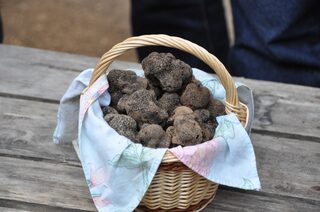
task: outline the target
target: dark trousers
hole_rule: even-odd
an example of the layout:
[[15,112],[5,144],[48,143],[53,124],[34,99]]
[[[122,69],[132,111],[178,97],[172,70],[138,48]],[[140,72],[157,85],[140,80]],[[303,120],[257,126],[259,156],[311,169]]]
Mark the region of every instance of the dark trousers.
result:
[[[223,9],[221,1],[211,0],[132,0],[132,14],[132,27],[133,35],[154,34],[165,34],[178,36],[186,39],[198,44],[206,49],[210,52],[213,52],[223,63],[227,63],[229,44],[226,27]],[[205,70],[210,71],[209,67],[191,55],[178,50],[165,48],[148,47],[146,48],[139,48],[138,53],[140,60],[147,56],[151,51],[166,52],[171,52],[178,58],[183,60],[193,67],[197,67]]]
[[234,47],[230,51],[229,59],[230,69],[233,75],[247,77],[257,79],[299,84],[320,87],[320,1],[316,0],[284,0],[280,1],[276,0],[261,1],[249,0],[242,2],[243,1],[232,0],[235,35],[236,38]]
[[[227,67],[233,76],[241,76],[249,78],[299,84],[320,87],[320,1],[314,0],[286,0],[280,1],[276,0],[262,1],[250,0],[244,1],[232,0],[233,15],[235,34],[235,45],[229,50],[229,46],[223,8],[220,0],[162,0],[132,0],[132,29],[134,35],[161,33],[178,36],[199,44],[218,57]],[[209,72],[211,70],[194,57],[179,51],[160,48],[149,47],[139,49],[138,54],[140,59],[144,58],[147,54],[153,51],[170,52],[191,65]]]

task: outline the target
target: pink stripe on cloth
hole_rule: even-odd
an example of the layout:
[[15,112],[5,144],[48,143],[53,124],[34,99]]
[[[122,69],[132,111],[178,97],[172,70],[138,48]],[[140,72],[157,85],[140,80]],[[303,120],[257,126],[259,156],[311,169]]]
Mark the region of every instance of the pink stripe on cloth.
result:
[[107,82],[101,77],[89,88],[88,89],[81,97],[81,104],[79,104],[84,106],[80,108],[79,118],[81,122],[82,121],[86,112],[90,106],[95,100],[99,98],[99,96],[103,94],[108,88],[109,86]]
[[198,145],[182,147],[180,146],[173,148],[169,149],[170,152],[174,155],[184,164],[194,171],[206,178],[207,178],[209,174],[214,161],[214,159],[218,150],[219,141],[218,139],[220,138],[215,138],[211,140]]

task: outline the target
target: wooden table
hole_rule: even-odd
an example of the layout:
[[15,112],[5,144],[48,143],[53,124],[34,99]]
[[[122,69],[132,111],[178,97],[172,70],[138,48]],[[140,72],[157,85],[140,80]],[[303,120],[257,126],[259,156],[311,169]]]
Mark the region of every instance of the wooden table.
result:
[[[96,211],[90,197],[79,161],[71,145],[53,145],[52,140],[52,135],[56,122],[56,116],[59,100],[69,84],[82,70],[95,66],[97,58],[5,45],[0,45],[0,211]],[[258,169],[263,189],[259,191],[244,191],[221,186],[215,200],[204,211],[320,211],[320,89],[300,86],[244,79],[236,79],[243,82],[254,90],[255,104],[255,120],[251,137],[256,153]],[[115,62],[113,66],[121,68],[139,65],[122,62]]]

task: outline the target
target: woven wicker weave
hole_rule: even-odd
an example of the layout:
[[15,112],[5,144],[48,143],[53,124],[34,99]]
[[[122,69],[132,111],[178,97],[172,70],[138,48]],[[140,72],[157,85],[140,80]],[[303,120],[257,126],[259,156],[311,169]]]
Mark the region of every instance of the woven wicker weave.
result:
[[[212,201],[218,188],[218,184],[211,182],[194,172],[183,164],[168,151],[167,151],[155,176],[149,188],[139,206],[137,211],[199,211]],[[116,58],[125,52],[131,49],[144,46],[163,46],[175,48],[185,51],[199,58],[215,71],[226,91],[225,109],[226,113],[234,112],[245,127],[248,121],[248,108],[243,104],[239,102],[237,91],[233,79],[220,61],[214,56],[201,47],[191,42],[181,38],[164,35],[143,35],[145,36],[132,37],[116,45],[106,53],[102,57],[95,68],[90,82],[90,86],[101,76],[113,61]]]

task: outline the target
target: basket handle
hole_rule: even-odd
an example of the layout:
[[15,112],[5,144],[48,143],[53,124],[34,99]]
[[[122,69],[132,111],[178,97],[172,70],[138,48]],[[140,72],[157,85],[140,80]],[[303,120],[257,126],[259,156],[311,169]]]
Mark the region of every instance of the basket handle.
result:
[[97,64],[93,72],[89,85],[90,86],[101,76],[110,65],[114,59],[126,52],[132,49],[144,46],[162,46],[174,48],[187,52],[195,56],[200,59],[208,65],[211,69],[215,71],[219,78],[226,91],[226,100],[225,109],[228,114],[232,112],[236,114],[239,120],[246,126],[248,121],[247,112],[247,107],[243,104],[239,102],[238,95],[233,79],[224,66],[217,58],[202,47],[187,40],[178,37],[170,36],[162,34],[155,34],[151,35],[146,35],[134,37],[129,38],[120,43],[119,43],[103,55]]

